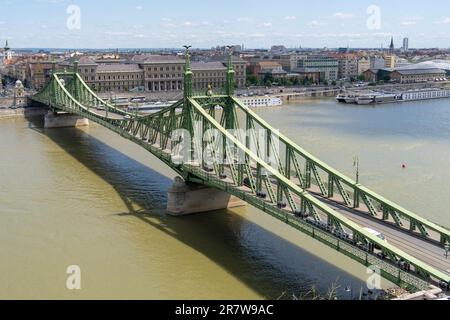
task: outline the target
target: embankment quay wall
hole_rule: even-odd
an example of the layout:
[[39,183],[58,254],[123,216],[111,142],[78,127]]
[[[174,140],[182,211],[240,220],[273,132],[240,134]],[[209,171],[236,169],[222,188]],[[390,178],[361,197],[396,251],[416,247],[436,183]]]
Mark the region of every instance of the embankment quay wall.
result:
[[39,107],[40,108],[29,108],[7,109],[1,109],[0,107],[0,120],[5,119],[19,118],[27,116],[41,116],[45,115],[48,111],[48,109]]

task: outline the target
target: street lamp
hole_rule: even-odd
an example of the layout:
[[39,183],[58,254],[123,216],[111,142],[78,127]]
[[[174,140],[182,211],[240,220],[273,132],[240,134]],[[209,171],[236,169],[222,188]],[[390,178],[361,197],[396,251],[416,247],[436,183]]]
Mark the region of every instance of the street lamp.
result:
[[356,184],[359,184],[359,174],[360,176],[359,169],[359,157],[355,157],[354,160],[354,166],[356,169]]

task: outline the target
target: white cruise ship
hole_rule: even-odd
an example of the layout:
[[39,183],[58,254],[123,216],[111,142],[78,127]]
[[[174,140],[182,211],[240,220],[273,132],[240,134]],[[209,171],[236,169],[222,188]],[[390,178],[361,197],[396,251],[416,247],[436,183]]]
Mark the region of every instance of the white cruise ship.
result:
[[241,97],[239,98],[246,106],[250,108],[269,107],[275,107],[282,106],[283,104],[283,100],[279,98],[275,97],[265,96],[255,96],[253,97]]
[[418,89],[420,90],[415,90],[407,91],[402,94],[401,99],[403,101],[429,100],[430,99],[450,98],[450,90],[448,89]]

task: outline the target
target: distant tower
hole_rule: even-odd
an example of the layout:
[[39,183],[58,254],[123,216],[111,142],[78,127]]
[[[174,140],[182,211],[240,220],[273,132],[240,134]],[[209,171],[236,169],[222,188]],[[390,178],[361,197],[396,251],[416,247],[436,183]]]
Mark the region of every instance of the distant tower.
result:
[[4,51],[4,59],[3,57],[4,61],[2,62],[5,62],[12,59],[12,53],[9,46],[8,41],[7,39],[5,44]]
[[407,52],[409,49],[409,38],[404,38],[403,41],[403,51]]
[[393,53],[395,49],[393,36],[391,39],[391,43],[389,49],[390,53]]

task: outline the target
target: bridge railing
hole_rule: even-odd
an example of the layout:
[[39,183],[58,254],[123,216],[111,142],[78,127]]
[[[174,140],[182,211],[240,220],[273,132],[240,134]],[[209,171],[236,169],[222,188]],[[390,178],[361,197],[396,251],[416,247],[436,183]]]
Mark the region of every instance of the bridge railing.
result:
[[[432,241],[437,241],[444,245],[450,244],[450,231],[443,227],[427,220],[389,200],[341,173],[308,152],[280,133],[236,98],[233,98],[234,103],[249,117],[263,128],[279,138],[280,142],[284,144],[286,154],[285,158],[291,160],[283,166],[287,169],[292,166],[297,170],[293,171],[299,176],[299,183],[306,189],[310,189],[313,179],[318,186],[323,197],[333,198],[335,188],[341,194],[343,203],[350,208],[360,208],[360,201],[362,200],[371,216],[376,219],[381,219],[387,222],[391,220],[393,225],[416,235]],[[305,169],[298,167],[298,157],[302,158],[305,164]],[[324,172],[327,176],[327,183],[321,176],[318,169]],[[402,220],[407,220],[410,226],[405,226]],[[418,228],[419,232],[415,232]],[[433,232],[436,234],[429,234]]]

